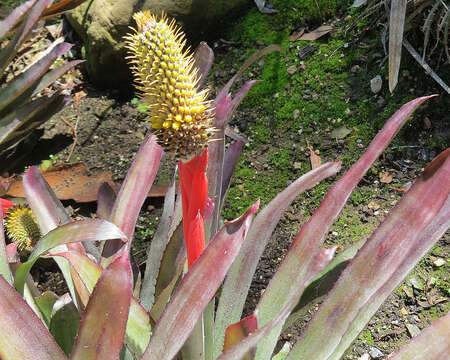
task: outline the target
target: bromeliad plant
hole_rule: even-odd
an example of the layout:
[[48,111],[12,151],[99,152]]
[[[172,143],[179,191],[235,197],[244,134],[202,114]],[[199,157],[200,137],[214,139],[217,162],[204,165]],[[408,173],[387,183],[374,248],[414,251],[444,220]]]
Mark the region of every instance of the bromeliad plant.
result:
[[[182,47],[171,46],[167,52],[164,44],[179,41],[180,35],[167,21],[148,16],[135,33],[128,38],[138,82],[156,91],[142,96],[158,105],[150,116],[168,116],[167,109],[175,108],[169,127],[151,117],[156,132],[146,137],[117,196],[106,184],[99,189],[97,218],[72,222],[36,168],[32,166],[23,178],[25,194],[43,234],[26,262],[19,264],[11,246],[0,242],[0,332],[10,335],[0,337],[0,356],[4,359],[134,359],[271,359],[281,331],[295,320],[318,294],[329,293],[301,339],[291,349],[285,347],[278,358],[297,359],[339,359],[382,303],[421,258],[450,226],[450,148],[434,160],[372,235],[334,257],[334,249],[323,249],[323,240],[352,191],[372,164],[418,106],[431,97],[419,98],[408,103],[390,118],[363,155],[335,184],[310,219],[303,225],[285,258],[264,293],[253,314],[241,320],[244,304],[256,266],[282,214],[299,194],[340,170],[340,163],[327,163],[300,177],[279,194],[255,217],[259,204],[255,203],[239,218],[219,228],[218,221],[225,193],[242,146],[238,140],[225,151],[224,133],[233,110],[255,82],[246,82],[233,99],[229,92],[240,71],[225,86],[201,118],[213,122],[203,129],[214,127],[213,141],[187,152],[185,148],[174,152],[183,156],[179,163],[181,196],[176,198],[174,180],[168,191],[160,224],[151,242],[144,276],[134,284],[129,255],[137,217],[155,177],[163,150],[170,136],[162,131],[176,132],[181,128],[196,125],[194,119],[174,125],[178,115],[190,114],[175,107],[189,105],[187,99],[174,94],[180,77],[166,76],[156,67],[173,58],[172,66],[177,65],[200,69],[191,79],[196,85],[188,89],[197,94],[214,58],[206,44],[201,44],[193,58],[175,53]],[[447,341],[450,319],[448,315],[436,322],[393,357],[397,360],[410,359],[410,354],[426,352],[427,359],[441,359],[448,349]],[[41,255],[56,259],[69,286],[70,294],[59,298],[49,292],[37,295],[28,274],[31,267]],[[187,149],[194,149],[195,138],[186,140]],[[148,76],[139,77],[139,71],[148,71]],[[102,247],[93,246],[92,241],[101,241]],[[184,146],[178,133],[177,146]],[[164,97],[160,91],[163,86],[168,91]],[[173,80],[173,90],[165,85]],[[138,57],[145,52],[143,60]]]
[[71,98],[56,91],[52,96],[38,96],[40,92],[49,86],[70,69],[83,61],[81,60],[70,61],[49,71],[49,69],[58,57],[68,52],[72,45],[64,42],[62,38],[58,39],[20,74],[7,82],[5,70],[13,63],[17,53],[23,55],[23,46],[37,26],[39,21],[62,13],[75,7],[85,0],[68,0],[60,1],[52,5],[52,0],[29,0],[12,11],[4,20],[0,21],[0,40],[2,41],[9,37],[9,41],[5,42],[5,46],[0,52],[0,107],[0,154],[4,153],[15,146],[34,130],[69,103]]

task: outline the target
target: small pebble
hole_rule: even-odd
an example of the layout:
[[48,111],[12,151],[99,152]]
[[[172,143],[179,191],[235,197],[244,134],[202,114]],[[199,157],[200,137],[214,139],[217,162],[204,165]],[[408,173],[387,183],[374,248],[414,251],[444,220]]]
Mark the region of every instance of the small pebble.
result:
[[374,347],[370,347],[369,354],[372,359],[380,359],[384,357],[383,351],[382,353],[378,348]]

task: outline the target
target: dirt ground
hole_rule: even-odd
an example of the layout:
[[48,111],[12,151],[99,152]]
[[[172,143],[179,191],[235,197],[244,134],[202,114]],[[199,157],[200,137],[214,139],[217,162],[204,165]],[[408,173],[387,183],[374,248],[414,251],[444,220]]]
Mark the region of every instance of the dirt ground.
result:
[[[37,164],[49,159],[55,163],[80,161],[85,163],[91,173],[106,171],[111,173],[113,181],[119,184],[125,178],[127,170],[148,129],[145,117],[132,102],[130,97],[124,98],[114,91],[99,90],[90,84],[88,79],[84,77],[82,89],[85,96],[46,123],[34,136],[27,154],[10,169],[10,173],[21,173],[26,165]],[[449,259],[450,235],[448,232],[414,270],[403,284],[390,296],[346,354],[344,359],[360,359],[368,353],[372,359],[384,359],[432,321],[448,311],[449,282],[448,277],[448,264],[437,266],[436,259]],[[425,164],[437,155],[439,148],[425,146],[419,139],[432,137],[435,132],[441,134],[449,131],[448,114],[433,117],[433,132],[428,128],[426,121],[420,130],[409,130],[402,134],[402,139],[377,161],[374,171],[368,172],[329,234],[325,243],[327,247],[337,244],[343,248],[353,242],[355,237],[368,235],[382,220],[403,194],[380,181],[380,174],[387,171],[392,178],[392,187],[405,189],[419,175]],[[247,314],[251,312],[294,238],[300,226],[314,210],[323,194],[308,191],[302,198],[294,202],[282,219],[265,251],[255,274],[245,310]],[[161,214],[162,198],[150,198],[144,205],[137,225],[133,254],[138,264],[144,267],[145,252]],[[275,136],[268,144],[253,142],[244,150],[242,164],[249,164],[259,172],[269,174],[272,168],[278,166],[269,161],[266,151],[284,142],[296,142],[297,130],[293,129]],[[342,160],[347,154],[344,142],[334,142],[329,129],[318,124],[312,127],[304,129],[303,133],[325,161]],[[240,51],[240,57],[246,52],[238,45],[231,49],[225,45],[216,54],[216,62],[223,66],[219,69],[214,69],[208,84],[214,91],[224,84],[232,74],[232,64],[223,64],[231,59],[225,55],[227,50]],[[232,128],[248,136],[247,128],[258,122],[260,107],[244,107],[238,109],[231,124]],[[301,335],[302,330],[318,307],[316,303],[300,322],[285,330],[281,340],[293,342]],[[95,203],[80,204],[73,201],[65,201],[64,205],[72,207],[75,215],[89,216],[95,213]],[[58,289],[59,280],[53,271],[38,270],[39,275],[49,287]],[[163,167],[157,179],[157,184],[167,184],[171,173],[171,159],[163,161]],[[299,145],[298,152],[302,162],[310,161],[308,150]],[[242,184],[238,178],[231,185],[234,190]],[[352,226],[354,219],[358,219],[358,231]],[[367,145],[361,143],[360,151]]]

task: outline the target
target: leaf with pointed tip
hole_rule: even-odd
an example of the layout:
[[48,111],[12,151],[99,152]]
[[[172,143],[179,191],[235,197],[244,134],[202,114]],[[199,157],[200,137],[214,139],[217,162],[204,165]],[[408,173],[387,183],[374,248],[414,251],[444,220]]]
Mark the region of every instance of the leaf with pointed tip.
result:
[[180,222],[182,217],[180,216],[176,219],[174,218],[175,202],[175,181],[176,171],[175,171],[171,183],[165,196],[163,212],[158,226],[147,252],[147,257],[144,280],[141,288],[140,299],[142,306],[149,312],[154,303],[155,297],[155,288],[160,267],[164,251],[170,239],[170,234],[169,230],[173,222],[176,221]]
[[284,325],[283,329],[287,328],[298,320],[304,317],[306,313],[310,308],[311,305],[318,302],[326,296],[350,261],[368,238],[363,238],[336,256],[324,270],[314,278],[304,291],[299,301],[293,311],[289,316]]
[[214,54],[212,50],[207,43],[202,41],[197,47],[194,53],[194,67],[198,69],[198,74],[200,79],[198,83],[198,87],[202,87],[211,68],[214,61]]
[[435,321],[418,335],[411,340],[408,344],[404,346],[389,359],[394,360],[422,360],[426,357],[427,360],[441,360],[447,358],[450,352],[450,347],[448,339],[450,332],[450,312],[447,315]]
[[[26,199],[36,219],[41,231],[44,235],[59,226],[71,222],[70,218],[61,202],[57,197],[44,178],[39,170],[36,166],[31,166],[23,177],[23,187]],[[70,292],[72,298],[77,306],[78,296],[75,291],[73,282],[71,277],[69,265],[65,259],[56,258],[55,260],[60,268]],[[61,245],[55,250],[60,251],[67,251],[67,245]]]
[[[142,355],[149,342],[151,329],[149,315],[136,299],[132,298],[130,308],[129,318],[127,323],[126,334],[126,344],[131,351],[138,355]],[[86,256],[76,251],[67,251],[69,252],[55,253],[51,255],[54,257],[62,257],[68,260],[78,277],[82,281],[81,285],[75,282],[76,286],[84,286],[89,294],[92,292],[103,270],[101,266],[94,262]],[[88,297],[87,296],[85,305],[87,303]]]
[[40,311],[43,316],[47,329],[50,324],[53,306],[58,299],[58,296],[54,293],[50,291],[45,291],[45,292],[35,299],[36,304],[39,308]]
[[40,79],[39,79],[37,83],[33,85],[34,90],[30,96],[30,98],[33,97],[46,88],[59,78],[65,73],[72,68],[79,64],[84,62],[84,60],[74,60],[66,63],[48,72]]
[[67,356],[69,356],[72,350],[75,338],[79,328],[80,318],[81,320],[80,312],[78,311],[69,295],[65,293],[55,304],[52,313],[49,329],[55,340]]
[[236,80],[240,78],[240,76],[244,73],[246,69],[263,56],[264,56],[275,51],[284,52],[282,48],[278,45],[270,45],[262,49],[257,51],[248,58],[241,67],[238,71],[227,83],[222,89],[219,93],[214,101],[214,105],[217,105],[220,100],[226,96],[227,96],[230,91],[231,87]]
[[201,255],[193,264],[177,288],[172,298],[164,310],[151,336],[149,345],[143,355],[141,360],[160,359],[172,359],[181,348],[193,329],[205,308],[215,294],[238,252],[247,232],[254,214],[258,210],[259,202],[257,202],[242,216],[235,221],[226,223],[209,244]]
[[4,19],[0,23],[0,40],[19,23],[29,11],[31,7],[35,4],[37,0],[30,0],[17,7]]
[[[255,315],[251,314],[238,322],[228,326],[225,332],[225,336],[223,350],[224,351],[240,341],[249,335],[257,330],[257,320]],[[242,359],[249,360],[253,357],[252,354],[248,353]]]
[[0,113],[4,112],[6,108],[12,106],[12,105],[17,106],[19,102],[23,102],[24,101],[20,98],[23,93],[33,85],[37,86],[36,80],[42,77],[57,57],[67,52],[73,45],[66,43],[62,43],[57,45],[43,58],[13,80],[5,87],[0,90]]
[[216,316],[214,336],[215,338],[215,356],[217,357],[221,351],[226,327],[240,319],[249,288],[255,271],[260,258],[271,236],[283,213],[294,199],[302,192],[313,187],[320,181],[330,176],[334,176],[340,169],[340,163],[327,163],[302,176],[274,198],[257,216],[251,226],[248,234],[240,252],[228,274],[222,289]]
[[[131,166],[118,194],[114,207],[111,214],[110,221],[118,226],[126,236],[128,240],[127,247],[130,248],[138,215],[156,176],[162,154],[162,148],[157,142],[156,136],[149,134],[144,140]],[[105,266],[112,259],[106,259],[113,256],[122,246],[121,239],[105,243],[102,256],[102,265]]]
[[57,94],[50,97],[42,97],[25,104],[11,112],[0,121],[0,153],[14,146],[32,131],[41,125],[70,103],[71,99],[70,97]]
[[[35,24],[38,20],[42,12],[49,4],[53,0],[39,0],[31,4],[30,3],[30,8],[27,12],[27,16],[17,30],[14,36],[10,41],[6,47],[0,52],[0,76],[6,67],[16,54],[25,40],[27,36],[32,29]],[[21,10],[25,11],[25,7]]]
[[16,271],[15,282],[16,289],[22,294],[25,279],[31,268],[38,258],[43,255],[56,246],[73,242],[103,240],[115,239],[120,238],[125,239],[126,237],[118,227],[111,223],[105,220],[95,219],[88,219],[80,221],[76,221],[59,227],[53,230],[48,233],[38,241],[28,259],[28,261],[20,265]]
[[[258,321],[262,325],[274,318],[283,306],[291,297],[294,289],[305,288],[311,280],[311,267],[321,248],[324,239],[334,221],[346,202],[352,191],[376,159],[387,146],[391,140],[421,103],[435,95],[415,99],[402,106],[386,123],[370,144],[366,151],[356,163],[339,179],[328,193],[318,208],[306,223],[302,226],[285,258],[264,292],[258,305]],[[273,352],[281,327],[279,326],[259,344],[256,356],[256,360],[268,359]]]
[[116,195],[113,189],[108,183],[105,182],[100,185],[98,192],[97,207],[97,217],[103,219],[109,219],[116,199]]
[[391,93],[397,85],[401,58],[402,44],[406,12],[407,0],[392,0],[391,3],[390,17],[389,32],[389,89]]
[[24,175],[23,180],[23,187],[26,199],[36,219],[43,234],[45,234],[59,226],[72,222],[60,200],[56,196],[36,166],[31,166]]
[[12,286],[8,284],[4,278],[0,275],[0,335],[0,357],[5,360],[10,359],[32,360],[36,359],[43,360],[67,360],[67,358],[54,340],[41,321]]
[[243,141],[236,141],[229,146],[226,150],[224,156],[223,174],[222,181],[221,198],[220,203],[216,206],[221,206],[222,204],[231,180],[231,178],[234,172],[235,167],[239,159],[244,143]]
[[13,282],[13,278],[10,267],[9,266],[8,256],[6,246],[4,229],[3,220],[3,211],[0,207],[0,276],[4,276],[2,277],[10,284],[14,283]]
[[42,14],[41,20],[42,19],[46,19],[63,14],[64,13],[73,9],[87,0],[61,0],[49,6]]
[[[387,297],[450,226],[450,149],[447,149],[430,163],[421,176],[403,197],[382,223],[371,235],[355,257],[344,271],[335,286],[308,325],[308,330],[289,354],[288,359],[339,359],[371,318]],[[332,332],[328,334],[326,342],[316,338],[325,328],[333,328]]]
[[114,359],[118,358],[122,347],[129,312],[133,286],[133,280],[132,273],[127,250],[122,255],[116,258],[108,267],[104,269],[96,285],[85,310],[70,358],[73,360],[81,360]]

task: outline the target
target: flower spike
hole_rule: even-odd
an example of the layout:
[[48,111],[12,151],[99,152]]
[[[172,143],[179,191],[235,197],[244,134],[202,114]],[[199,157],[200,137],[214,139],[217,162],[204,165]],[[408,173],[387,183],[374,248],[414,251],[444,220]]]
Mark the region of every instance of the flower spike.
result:
[[125,37],[129,54],[130,61],[137,85],[137,89],[142,92],[141,98],[148,107],[149,119],[160,144],[167,152],[174,153],[177,157],[188,160],[202,152],[206,147],[208,142],[214,131],[212,124],[214,113],[211,102],[207,100],[208,90],[198,90],[199,79],[198,70],[194,66],[194,59],[189,50],[184,50],[186,43],[184,35],[173,19],[169,22],[164,14],[158,19],[148,11],[137,12],[134,16],[138,29],[132,29],[136,32]]

